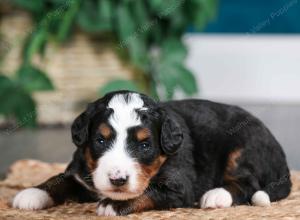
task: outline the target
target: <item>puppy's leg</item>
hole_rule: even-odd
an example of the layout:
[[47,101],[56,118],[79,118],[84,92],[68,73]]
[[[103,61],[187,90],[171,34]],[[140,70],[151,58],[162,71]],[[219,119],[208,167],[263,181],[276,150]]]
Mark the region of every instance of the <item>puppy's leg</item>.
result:
[[268,194],[262,192],[263,191],[259,191],[260,188],[257,180],[249,174],[249,175],[245,174],[244,176],[235,177],[231,177],[231,180],[226,179],[223,186],[209,190],[201,197],[200,204],[201,208],[224,208],[229,207],[233,205],[246,204],[250,203],[251,198],[254,193],[258,192],[262,193],[257,194],[257,201],[258,201],[257,205],[262,204],[260,205],[266,206],[270,205],[270,200]]
[[155,205],[153,199],[148,195],[150,194],[146,193],[134,199],[123,201],[114,201],[110,199],[105,199],[99,202],[98,208],[97,210],[97,214],[101,216],[118,216],[127,215],[133,213],[145,211],[150,210],[155,208]]
[[[233,204],[239,205],[240,204],[250,204],[258,206],[270,206],[271,201],[276,201],[286,197],[290,193],[291,185],[289,171],[282,151],[268,151],[257,156],[257,151],[250,147],[242,149],[235,149],[229,153],[226,166],[224,170],[223,180],[221,184],[220,183],[221,188],[213,189],[205,193],[201,199],[201,207],[206,208],[228,207]],[[259,149],[263,149],[263,145],[262,147]]]
[[56,205],[60,204],[68,200],[74,200],[83,201],[91,199],[89,196],[89,192],[77,182],[74,180],[73,176],[69,176],[62,173],[58,175],[51,178],[45,182],[35,187],[30,188],[23,190],[16,195],[13,200],[12,206],[15,208],[31,210],[35,210],[44,209]]
[[186,207],[191,207],[193,204],[193,202],[186,202],[190,199],[193,200],[193,198],[184,198],[188,195],[185,193],[187,189],[185,188],[187,185],[184,186],[178,183],[178,187],[177,191],[168,187],[164,185],[152,185],[140,196],[134,199],[122,201],[114,201],[110,199],[105,199],[99,202],[99,205],[97,210],[97,214],[103,216],[114,216],[127,215],[133,213],[141,212],[151,210],[166,210],[171,208]]
[[258,180],[254,173],[250,171],[255,169],[247,161],[247,157],[243,157],[241,148],[233,151],[229,154],[226,166],[224,170],[222,185],[220,183],[220,187],[212,189],[208,191],[201,197],[200,204],[201,208],[224,208],[229,207],[234,204],[236,205],[243,204],[247,204],[251,202],[251,198],[256,192],[260,192],[255,196],[255,200],[254,204],[266,205],[270,205],[270,200],[268,194],[264,193],[260,190],[261,188]]

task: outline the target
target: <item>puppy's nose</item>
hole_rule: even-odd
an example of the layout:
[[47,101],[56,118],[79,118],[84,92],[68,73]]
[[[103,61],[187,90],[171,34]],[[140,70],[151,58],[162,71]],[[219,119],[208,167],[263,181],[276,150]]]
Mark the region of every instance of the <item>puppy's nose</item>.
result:
[[125,185],[128,180],[128,176],[125,177],[127,178],[109,178],[110,181],[112,185],[120,187],[121,186]]

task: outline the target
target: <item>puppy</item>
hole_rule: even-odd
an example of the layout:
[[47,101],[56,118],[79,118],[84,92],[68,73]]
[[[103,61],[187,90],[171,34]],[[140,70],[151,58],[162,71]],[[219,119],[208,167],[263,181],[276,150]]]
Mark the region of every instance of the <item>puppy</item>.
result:
[[64,173],[58,175],[35,187],[23,190],[16,195],[13,201],[13,207],[21,209],[38,210],[61,204],[68,200],[80,202],[91,202],[98,201],[97,214],[107,216],[126,215],[131,213],[149,210],[164,210],[172,208],[194,207],[196,205],[202,208],[225,208],[233,205],[248,204],[263,206],[269,206],[270,202],[279,200],[287,197],[291,189],[290,175],[283,150],[279,144],[262,122],[247,112],[238,107],[201,100],[188,100],[164,102],[157,102],[142,94],[126,91],[117,91],[109,94],[89,105],[85,111],[75,119],[71,129],[73,142],[77,147],[72,160]]

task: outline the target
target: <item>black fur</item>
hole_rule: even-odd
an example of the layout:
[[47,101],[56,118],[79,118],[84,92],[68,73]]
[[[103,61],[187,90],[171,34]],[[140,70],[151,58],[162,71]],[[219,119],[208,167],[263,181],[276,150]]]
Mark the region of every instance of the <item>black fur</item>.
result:
[[[180,207],[193,207],[199,200],[204,193],[213,188],[222,187],[228,190],[232,195],[234,204],[247,204],[251,202],[251,197],[257,190],[264,190],[269,194],[271,201],[279,200],[288,196],[291,186],[289,171],[283,150],[279,144],[262,122],[244,110],[238,107],[201,100],[188,100],[157,103],[146,96],[141,95],[145,104],[149,109],[147,113],[139,113],[144,123],[153,132],[151,143],[160,143],[160,148],[138,155],[131,155],[139,159],[140,163],[148,164],[159,154],[167,156],[165,163],[160,167],[159,171],[151,180],[149,185],[144,194],[152,200],[154,205],[151,209],[166,209]],[[86,145],[92,146],[97,138],[95,134],[93,124],[105,120],[110,113],[105,107],[109,100],[117,93],[110,93],[103,98],[89,105],[86,111],[77,118],[72,126],[72,135],[73,141],[78,148],[71,163],[64,174],[54,177],[38,187],[47,191],[57,204],[61,203],[68,199],[74,199],[81,202],[101,200],[101,195],[95,193],[89,169],[83,156]],[[131,209],[127,207],[130,201],[113,201],[106,199],[101,203],[112,203],[117,209],[118,214],[129,214]],[[230,155],[235,151],[240,152],[240,156],[236,158],[236,168],[228,169]],[[77,182],[74,177],[75,173],[82,179],[87,184],[84,186]],[[96,160],[102,152],[97,152],[91,148]],[[116,92],[126,94],[127,91]],[[226,179],[226,175],[231,177]],[[122,206],[127,208],[122,210]]]

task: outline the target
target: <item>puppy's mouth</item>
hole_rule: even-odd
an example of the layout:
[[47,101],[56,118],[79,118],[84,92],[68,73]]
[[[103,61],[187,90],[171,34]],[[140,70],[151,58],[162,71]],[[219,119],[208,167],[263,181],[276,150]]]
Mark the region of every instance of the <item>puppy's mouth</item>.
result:
[[113,189],[109,190],[101,191],[101,194],[107,197],[108,197],[113,200],[127,200],[135,198],[139,196],[144,192],[140,191],[142,192],[133,192],[125,190],[119,189]]

